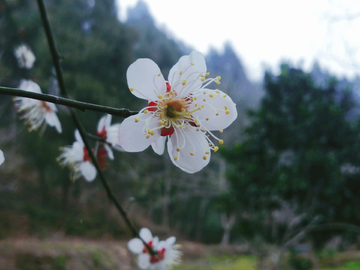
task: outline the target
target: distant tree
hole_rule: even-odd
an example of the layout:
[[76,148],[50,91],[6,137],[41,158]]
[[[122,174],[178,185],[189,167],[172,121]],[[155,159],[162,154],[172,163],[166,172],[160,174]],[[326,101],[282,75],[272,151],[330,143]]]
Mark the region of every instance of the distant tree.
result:
[[[250,112],[253,122],[244,132],[246,137],[244,141],[227,150],[225,156],[230,165],[228,175],[232,192],[241,208],[240,214],[243,218],[238,223],[239,232],[251,238],[259,234],[268,242],[283,245],[308,225],[336,222],[346,222],[360,224],[360,200],[358,195],[360,160],[360,131],[358,121],[347,121],[347,114],[355,107],[349,89],[336,90],[336,81],[332,78],[326,86],[317,86],[310,75],[299,69],[292,68],[286,64],[282,64],[280,75],[276,76],[266,72],[264,84],[266,93],[259,110]],[[282,209],[283,216],[276,221],[274,209]],[[321,237],[326,237],[326,233],[322,233]]]

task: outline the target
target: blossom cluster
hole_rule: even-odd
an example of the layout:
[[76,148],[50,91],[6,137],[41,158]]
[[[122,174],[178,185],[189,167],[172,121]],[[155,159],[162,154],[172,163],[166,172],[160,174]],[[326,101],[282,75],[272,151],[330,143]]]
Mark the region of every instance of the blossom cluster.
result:
[[180,245],[175,245],[176,238],[174,236],[169,238],[164,241],[159,241],[159,237],[153,237],[151,231],[147,228],[142,228],[139,234],[140,238],[134,238],[128,242],[128,247],[131,252],[137,255],[137,263],[141,269],[156,269],[163,270],[168,269],[172,266],[178,264],[180,261],[181,253],[178,249]]

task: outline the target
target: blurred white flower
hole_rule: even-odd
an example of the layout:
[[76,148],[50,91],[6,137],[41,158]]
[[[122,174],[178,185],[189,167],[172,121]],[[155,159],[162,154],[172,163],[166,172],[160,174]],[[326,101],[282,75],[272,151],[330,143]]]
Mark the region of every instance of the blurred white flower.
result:
[[36,59],[34,54],[29,46],[25,44],[22,44],[15,48],[14,53],[15,56],[18,62],[19,67],[22,68],[31,69]]
[[[42,134],[45,130],[47,124],[56,128],[56,129],[60,134],[62,131],[61,124],[56,114],[57,110],[55,104],[48,102],[33,99],[29,98],[19,97],[15,97],[14,100],[17,111],[23,114],[21,118],[25,119],[25,123],[30,125],[29,130],[30,131],[36,130],[42,127],[40,133]],[[34,82],[30,80],[21,80],[19,87],[19,89],[37,93],[42,93],[39,85]]]
[[237,117],[237,112],[235,104],[229,96],[220,90],[212,90],[205,88],[212,82],[219,84],[220,77],[212,78],[207,78],[206,65],[204,57],[201,53],[195,51],[188,55],[181,57],[169,72],[169,82],[166,82],[158,66],[151,59],[138,59],[127,69],[127,80],[131,93],[137,97],[148,101],[148,106],[144,108],[136,115],[126,118],[120,126],[119,133],[120,144],[126,152],[137,152],[145,150],[150,145],[157,154],[164,154],[166,137],[168,152],[173,164],[188,173],[194,173],[199,171],[209,163],[212,149],[216,152],[219,148],[212,142],[211,138],[220,144],[224,141],[216,137],[211,131],[222,130],[229,126]]
[[102,139],[107,142],[111,144],[111,147],[108,144],[104,143],[104,147],[107,153],[108,157],[112,160],[114,159],[113,153],[111,148],[112,147],[117,150],[122,151],[124,151],[123,150],[119,144],[118,132],[120,124],[117,124],[111,125],[112,115],[108,114],[99,119],[97,130],[97,135]]
[[2,150],[0,150],[0,166],[5,160],[5,158]]
[[78,130],[76,130],[75,135],[76,141],[70,146],[59,148],[62,152],[58,159],[57,159],[61,166],[68,167],[72,171],[71,178],[73,181],[77,179],[82,176],[89,182],[93,181],[95,178],[97,173],[96,169],[92,163],[87,150],[85,146]]
[[[163,270],[170,269],[172,265],[177,265],[180,261],[181,252],[178,250],[178,246],[174,245],[176,240],[176,237],[171,237],[164,241],[159,241],[158,237],[153,237],[149,229],[145,228],[142,228],[139,234],[142,239],[136,238],[129,241],[128,246],[130,251],[138,256],[137,260],[138,264],[141,269],[156,269]],[[144,244],[142,240],[146,242],[148,246],[152,248],[152,250],[157,254],[151,255],[148,249]]]

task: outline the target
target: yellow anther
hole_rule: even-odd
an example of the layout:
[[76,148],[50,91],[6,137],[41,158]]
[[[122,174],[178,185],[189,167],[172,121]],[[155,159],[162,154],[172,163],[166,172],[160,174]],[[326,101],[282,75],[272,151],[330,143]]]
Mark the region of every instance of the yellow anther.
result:
[[175,156],[174,159],[175,161],[178,160],[178,156]]
[[204,105],[202,105],[201,108],[204,108]]
[[175,149],[177,150],[178,153],[180,150],[180,148]]
[[164,125],[164,121],[162,120],[160,120],[159,123],[160,125]]
[[210,152],[208,151],[206,151],[205,154],[210,154]]
[[201,78],[201,81],[204,82],[205,80],[205,78]]
[[224,112],[228,115],[230,112],[231,111],[227,110]]
[[185,100],[183,99],[180,101],[183,103],[185,103]]
[[204,96],[206,93],[207,92],[203,92]]
[[199,105],[195,104],[195,108],[196,107]]
[[229,108],[226,106],[224,106],[225,110],[227,110]]
[[174,93],[174,91],[172,90],[169,92],[172,96]]
[[224,142],[221,138],[219,141],[220,146],[221,145],[225,143]]
[[215,92],[218,94],[221,92],[217,91]]
[[195,119],[194,122],[197,123],[199,121]]
[[217,76],[216,78],[217,80],[221,80],[221,76]]
[[134,88],[130,88],[130,91],[134,91]]
[[210,144],[209,142],[209,146],[212,146],[211,142]]
[[207,160],[207,157],[205,156],[203,156],[203,160]]
[[224,99],[227,95],[225,94],[223,95]]
[[181,125],[179,126],[180,130],[183,126]]
[[219,80],[216,80],[216,82],[218,85],[221,84]]
[[200,131],[199,127],[198,129],[197,127],[196,131]]
[[183,80],[182,85],[184,86],[187,82],[187,80]]
[[167,109],[168,107],[168,105],[165,105],[164,108]]
[[223,130],[219,130],[220,133],[223,133]]
[[205,76],[209,76],[210,74],[208,71],[205,75]]
[[214,97],[213,94],[210,94],[209,97],[213,98]]
[[194,100],[197,100],[196,96],[195,98],[194,96]]
[[150,134],[153,135],[155,134],[154,130],[149,131]]
[[183,71],[180,71],[179,74],[182,75],[183,73]]
[[201,74],[200,77],[205,77],[205,75]]
[[160,73],[156,76],[161,76],[161,73]]
[[220,113],[216,113],[216,116],[220,115],[218,114]]
[[216,146],[214,149],[214,152],[217,152],[219,149],[220,148]]
[[139,122],[139,118],[137,117],[135,117],[135,122]]
[[190,155],[193,156],[195,154],[192,152],[190,152]]
[[144,114],[147,114],[148,112],[148,110],[146,110],[145,109]]
[[204,103],[206,100],[207,99],[203,99]]
[[151,137],[150,136],[149,134],[147,135],[146,136],[147,139]]
[[158,98],[161,99],[164,97],[162,95],[158,95]]
[[185,108],[181,108],[181,111],[184,112],[185,110]]
[[210,118],[206,118],[206,121],[210,120],[208,119]]
[[192,63],[191,61],[191,65],[194,65],[193,61]]

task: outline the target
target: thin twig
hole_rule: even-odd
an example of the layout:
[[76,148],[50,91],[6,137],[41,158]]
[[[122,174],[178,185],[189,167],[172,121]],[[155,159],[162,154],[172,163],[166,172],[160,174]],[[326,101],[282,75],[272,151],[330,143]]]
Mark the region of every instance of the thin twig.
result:
[[[134,237],[137,237],[142,240],[142,241],[149,251],[151,255],[155,255],[156,253],[140,236],[128,217],[126,212],[117,200],[113,194],[110,187],[107,182],[103,174],[100,169],[94,154],[91,149],[90,145],[86,137],[86,133],[80,122],[76,113],[73,109],[70,109],[71,115],[76,126],[77,127],[82,138],[85,146],[94,165],[98,173],[100,179],[106,191],[109,198],[114,204],[122,217],[123,217],[126,224],[131,231]],[[58,79],[59,85],[62,95],[68,98],[68,95],[64,81],[60,61],[60,57],[56,48],[55,40],[54,39],[43,0],[37,0],[41,16],[45,30],[51,53],[55,67],[56,72]]]
[[94,104],[83,102],[61,97],[48,94],[38,93],[22,90],[14,88],[4,87],[0,86],[0,94],[3,94],[17,96],[32,98],[33,99],[45,101],[78,109],[84,112],[84,111],[88,110],[100,112],[110,114],[112,115],[126,118],[132,115],[137,114],[137,112],[131,111],[127,109],[122,109]]

